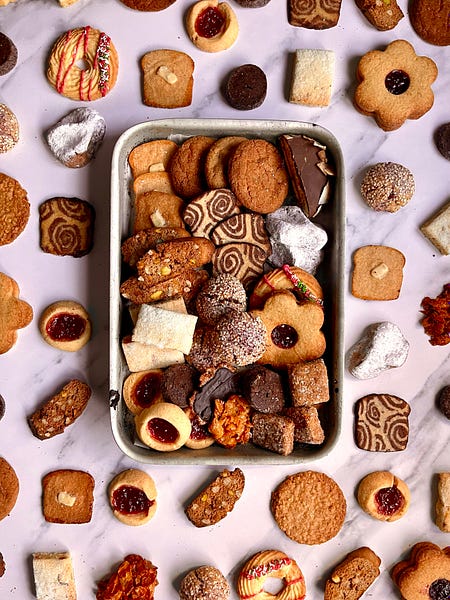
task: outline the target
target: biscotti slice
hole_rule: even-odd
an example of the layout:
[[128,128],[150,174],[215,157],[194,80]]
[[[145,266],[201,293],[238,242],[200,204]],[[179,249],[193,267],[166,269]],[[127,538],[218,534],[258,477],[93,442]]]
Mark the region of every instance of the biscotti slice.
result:
[[438,249],[441,254],[446,255],[450,255],[450,202],[449,202],[444,206],[420,227],[420,229],[424,236]]
[[357,600],[361,597],[380,574],[379,566],[381,562],[379,558],[372,550],[367,547],[361,547],[348,554],[344,561],[335,568],[326,582],[324,596],[324,600]]
[[64,469],[51,472],[44,476],[42,481],[43,497],[42,501],[44,517],[47,522],[65,524],[74,524],[89,523],[92,517],[93,503],[93,492],[95,484],[94,478],[88,473],[84,471],[67,469]]
[[252,440],[255,445],[277,453],[286,456],[292,453],[294,445],[294,433],[295,429],[294,422],[289,417],[276,414],[254,413],[252,420],[253,428],[252,433],[253,435]]
[[189,520],[197,527],[203,527],[215,524],[224,518],[234,507],[236,502],[242,495],[245,483],[245,478],[241,469],[237,468],[232,471],[225,469],[206,487],[192,500],[185,510],[185,513]]
[[137,266],[138,273],[148,285],[154,285],[167,280],[183,272],[187,269],[192,269],[200,267],[211,261],[215,248],[214,244],[206,238],[192,237],[175,240],[160,243],[155,250],[150,250],[138,261]]
[[169,240],[190,237],[189,233],[182,227],[153,227],[141,230],[128,238],[121,244],[121,249],[123,260],[132,267],[136,266],[139,259],[150,249],[154,249],[158,243]]
[[291,87],[289,97],[289,102],[303,105],[312,106],[324,107],[329,105],[331,100],[332,88],[334,76],[335,56],[333,51],[321,49],[299,49],[295,51],[294,64],[291,82]]
[[148,285],[142,278],[132,277],[123,282],[120,288],[120,291],[123,297],[137,304],[157,302],[180,296],[182,296],[187,304],[196,296],[199,290],[208,279],[208,273],[203,269],[196,270],[190,269],[167,280],[154,285]]
[[130,152],[128,160],[134,180],[143,173],[161,171],[167,170],[167,167],[178,146],[175,142],[167,139],[154,140],[138,145]]
[[87,384],[79,380],[74,379],[70,381],[55,395],[29,417],[28,422],[32,432],[37,437],[42,440],[47,439],[64,432],[65,428],[71,425],[83,412],[91,395],[91,389]]
[[76,600],[77,596],[72,561],[69,552],[37,552],[32,554],[32,561],[35,589],[36,596],[37,600]]
[[146,105],[159,108],[176,108],[189,106],[192,101],[194,62],[188,54],[175,50],[161,49],[148,52],[141,58],[141,65],[143,73],[143,101]]

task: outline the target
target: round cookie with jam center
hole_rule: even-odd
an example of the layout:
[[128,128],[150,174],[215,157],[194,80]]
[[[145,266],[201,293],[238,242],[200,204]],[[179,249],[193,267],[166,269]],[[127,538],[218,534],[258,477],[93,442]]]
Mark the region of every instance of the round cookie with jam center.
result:
[[369,474],[362,479],[358,486],[357,493],[357,500],[362,509],[368,514],[378,520],[391,522],[400,519],[408,511],[410,500],[410,493],[407,484],[403,481],[387,471],[376,471]]
[[74,352],[82,348],[89,340],[91,336],[91,323],[87,312],[82,305],[74,301],[68,300],[64,301],[58,301],[48,306],[44,311],[39,321],[39,330],[44,340],[50,345],[58,349],[70,352]]
[[337,535],[343,525],[346,513],[346,501],[342,491],[336,482],[326,474],[310,470],[289,476],[273,491],[271,498],[271,511],[280,529],[291,539],[297,542],[312,545],[324,543]]
[[229,180],[231,188],[240,203],[248,209],[258,213],[265,214],[272,212],[281,207],[287,196],[289,189],[289,179],[281,155],[274,144],[262,139],[251,139],[239,144],[229,163]]
[[156,487],[153,480],[146,472],[136,469],[128,469],[115,476],[109,485],[108,492],[109,501],[114,515],[118,520],[127,525],[138,526],[145,524],[154,516],[157,507],[156,498],[157,494]]
[[240,110],[252,110],[262,105],[265,99],[267,91],[267,79],[265,74],[261,68],[253,64],[244,64],[233,69],[229,74],[224,86],[224,95],[228,103],[234,108]]

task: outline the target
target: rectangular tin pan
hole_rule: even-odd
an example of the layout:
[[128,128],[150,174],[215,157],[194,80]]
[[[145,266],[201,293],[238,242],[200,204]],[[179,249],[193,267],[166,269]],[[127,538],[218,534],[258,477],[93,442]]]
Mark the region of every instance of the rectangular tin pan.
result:
[[[113,435],[116,442],[123,452],[136,461],[153,464],[192,465],[263,465],[307,463],[325,456],[336,446],[341,430],[343,387],[344,340],[345,192],[344,164],[340,147],[334,136],[327,130],[315,124],[301,122],[277,120],[175,119],[168,119],[138,124],[125,131],[116,143],[112,159],[110,253],[110,412]],[[299,445],[289,456],[282,456],[248,443],[229,450],[216,444],[202,450],[193,450],[185,447],[172,452],[158,452],[143,446],[136,438],[133,419],[123,400],[122,393],[123,382],[129,373],[121,348],[122,328],[122,312],[125,307],[119,291],[121,280],[121,243],[130,233],[130,219],[132,208],[131,173],[128,163],[129,152],[139,144],[156,139],[169,138],[180,143],[189,136],[202,135],[217,137],[236,135],[252,138],[262,138],[275,143],[279,134],[305,134],[326,145],[335,165],[336,175],[332,197],[315,218],[313,222],[324,227],[328,235],[328,241],[324,249],[324,260],[316,275],[323,288],[325,304],[325,323],[323,329],[328,344],[324,358],[328,370],[330,385],[330,401],[322,408],[321,419],[326,435],[324,443],[318,446]]]

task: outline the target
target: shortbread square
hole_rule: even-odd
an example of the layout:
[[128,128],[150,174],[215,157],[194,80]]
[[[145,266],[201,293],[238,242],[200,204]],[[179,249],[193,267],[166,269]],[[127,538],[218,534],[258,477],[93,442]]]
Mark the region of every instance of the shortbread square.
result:
[[70,554],[67,552],[35,552],[32,556],[33,573],[34,577],[36,596],[37,600],[76,600],[77,598],[73,568]]
[[303,105],[323,107],[329,105],[331,100],[335,63],[335,55],[333,51],[320,49],[297,49],[295,53],[290,92],[289,98],[289,102]]
[[441,254],[446,255],[450,255],[450,201],[420,227],[420,229],[424,236],[438,249]]

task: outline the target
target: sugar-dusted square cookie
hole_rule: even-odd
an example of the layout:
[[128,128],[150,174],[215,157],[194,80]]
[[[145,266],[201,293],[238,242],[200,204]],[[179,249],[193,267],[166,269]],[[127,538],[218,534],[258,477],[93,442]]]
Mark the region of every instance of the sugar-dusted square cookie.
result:
[[74,574],[71,557],[68,551],[62,552],[37,552],[32,554],[32,562],[36,596],[37,600],[77,600]]
[[93,492],[95,484],[95,479],[88,473],[80,470],[62,469],[47,473],[44,477],[42,481],[43,496],[42,501],[44,516],[46,521],[54,523],[67,524],[74,524],[89,523],[92,517],[93,505]]
[[333,51],[322,49],[297,49],[294,56],[294,60],[289,97],[289,102],[303,105],[323,107],[330,105],[335,65],[335,55]]
[[405,264],[405,258],[402,252],[392,247],[377,245],[368,245],[357,249],[353,255],[352,294],[356,297],[367,300],[393,300],[399,297],[403,279],[403,268]]

